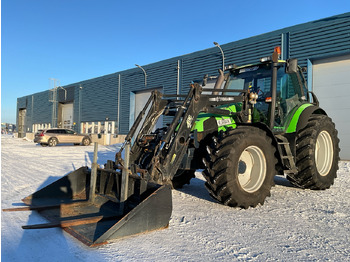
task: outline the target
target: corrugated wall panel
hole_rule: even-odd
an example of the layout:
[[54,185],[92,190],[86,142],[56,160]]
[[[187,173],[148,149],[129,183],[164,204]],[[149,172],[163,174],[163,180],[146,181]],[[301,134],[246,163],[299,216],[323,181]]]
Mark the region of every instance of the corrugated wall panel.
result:
[[332,20],[327,24],[317,24],[313,27],[310,27],[304,30],[300,29],[290,33],[290,57],[298,58],[300,63],[304,66],[306,65],[306,60],[309,58],[313,58],[319,56],[325,56],[345,52],[343,53],[350,52],[350,22],[349,18],[344,17],[337,19]]
[[[33,97],[33,118],[31,124],[50,123],[52,122],[52,110],[53,104],[50,100],[52,99],[52,94],[50,90],[34,94]],[[28,108],[27,111],[31,111],[31,108]],[[30,95],[28,99],[32,99]]]
[[117,117],[117,113],[118,99],[117,101],[118,93],[118,76],[114,74],[85,81],[81,83],[82,90],[78,87],[76,88],[75,103],[78,103],[74,108],[79,111],[79,100],[80,98],[80,121],[84,122],[103,121],[107,118],[112,121],[116,121]]
[[[275,36],[253,42],[239,43],[223,45],[222,47],[225,57],[225,65],[233,64],[240,65],[252,63],[258,63],[260,58],[266,56],[271,55],[275,46],[281,45],[281,34],[276,34]],[[182,93],[188,92],[190,81],[202,79],[205,74],[214,75],[218,75],[218,69],[222,67],[222,58],[221,53],[218,47],[216,47],[203,51],[203,54],[197,54],[197,56],[183,56],[183,64]]]
[[27,96],[23,97],[17,98],[17,105],[18,109],[22,109],[27,108]]
[[[52,102],[48,101],[51,99],[49,90],[24,97],[18,99],[18,110],[26,108],[26,120],[25,122],[26,126],[24,130],[32,132],[32,125],[36,123],[51,123],[52,119]],[[18,111],[17,116],[18,118]]]

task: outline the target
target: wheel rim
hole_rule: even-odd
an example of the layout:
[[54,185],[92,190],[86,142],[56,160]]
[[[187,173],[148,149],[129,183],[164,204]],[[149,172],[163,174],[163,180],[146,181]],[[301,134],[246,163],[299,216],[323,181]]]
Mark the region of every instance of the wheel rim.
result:
[[84,139],[83,141],[83,145],[85,145],[85,146],[89,144],[89,140],[88,139]]
[[315,158],[316,166],[318,173],[322,176],[326,176],[329,172],[332,166],[333,160],[333,144],[332,139],[330,135],[327,131],[323,131],[319,133],[319,134],[316,141],[315,154]]
[[241,186],[245,191],[250,193],[255,192],[260,189],[265,179],[267,170],[266,165],[266,160],[264,154],[261,149],[255,146],[248,146],[242,153],[239,159],[238,168],[238,180]]

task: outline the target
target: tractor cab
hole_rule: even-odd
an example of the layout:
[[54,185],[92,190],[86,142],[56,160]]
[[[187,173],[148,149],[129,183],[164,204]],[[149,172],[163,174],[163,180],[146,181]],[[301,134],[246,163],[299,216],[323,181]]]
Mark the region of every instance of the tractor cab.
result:
[[[308,103],[308,92],[306,82],[302,72],[301,68],[296,66],[297,62],[293,59],[287,60],[277,60],[277,62],[264,58],[261,63],[243,66],[242,67],[228,66],[225,68],[230,72],[225,75],[225,81],[224,89],[244,90],[255,95],[250,95],[251,101],[254,105],[254,109],[252,122],[263,122],[269,126],[276,132],[285,130],[296,110],[303,104]],[[275,108],[272,113],[272,108]]]

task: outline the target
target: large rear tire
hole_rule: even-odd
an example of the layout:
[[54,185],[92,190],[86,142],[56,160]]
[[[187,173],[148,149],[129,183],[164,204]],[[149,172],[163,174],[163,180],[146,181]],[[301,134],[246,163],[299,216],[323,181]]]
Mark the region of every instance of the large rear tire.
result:
[[276,149],[272,144],[272,140],[263,130],[253,127],[237,127],[236,129],[220,132],[218,137],[214,139],[212,145],[207,147],[207,156],[204,160],[206,168],[203,174],[207,181],[206,186],[211,196],[218,201],[225,205],[246,208],[253,207],[264,203],[266,197],[270,195],[271,188],[274,183],[273,181],[276,170],[277,160],[275,156]]
[[312,115],[310,118],[306,127],[300,130],[297,135],[296,142],[296,165],[299,172],[296,174],[289,174],[287,177],[291,183],[299,187],[308,189],[321,190],[329,188],[334,182],[337,175],[339,156],[339,140],[337,135],[337,131],[333,122],[327,115]]

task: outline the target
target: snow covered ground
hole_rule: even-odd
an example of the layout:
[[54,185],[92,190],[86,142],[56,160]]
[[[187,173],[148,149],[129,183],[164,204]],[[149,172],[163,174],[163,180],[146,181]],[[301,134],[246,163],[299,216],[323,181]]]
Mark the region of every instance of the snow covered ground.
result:
[[[272,190],[272,196],[268,198],[263,206],[246,210],[230,208],[216,203],[209,197],[204,185],[204,179],[198,172],[190,184],[179,190],[173,190],[173,210],[169,228],[120,240],[97,248],[89,248],[84,245],[60,229],[22,230],[21,225],[47,222],[35,212],[1,212],[1,261],[177,261],[230,261],[235,260],[268,261],[307,261],[327,260],[336,261],[350,261],[350,162],[341,162],[337,180],[331,189],[324,191],[302,190],[291,186],[287,180],[281,177],[275,179],[276,185]],[[51,183],[69,172],[82,166],[91,166],[93,154],[93,146],[58,146],[53,148],[37,146],[32,142],[5,135],[1,137],[2,148],[1,161],[1,208],[11,207],[13,203],[20,203],[20,199]],[[107,159],[113,159],[118,146],[99,146],[98,164],[104,164]]]

